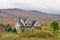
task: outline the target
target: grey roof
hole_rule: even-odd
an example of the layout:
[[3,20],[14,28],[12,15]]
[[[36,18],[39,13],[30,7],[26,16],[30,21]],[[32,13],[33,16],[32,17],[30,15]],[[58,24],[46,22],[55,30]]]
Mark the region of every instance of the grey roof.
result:
[[20,17],[20,20],[21,18],[24,22],[29,18],[25,17]]
[[[31,24],[32,27],[36,22],[37,20],[29,20],[27,23],[29,24],[29,21],[31,21],[32,26]],[[27,20],[29,19],[25,17],[24,17],[20,17],[25,23],[26,21]],[[24,26],[22,22],[17,22],[22,26]]]
[[36,20],[33,20],[32,23],[32,27],[36,22]]
[[21,26],[25,26],[21,23],[23,22],[18,22]]
[[36,23],[36,20],[30,20],[26,23],[30,24],[29,22],[31,22],[31,27],[32,26]]

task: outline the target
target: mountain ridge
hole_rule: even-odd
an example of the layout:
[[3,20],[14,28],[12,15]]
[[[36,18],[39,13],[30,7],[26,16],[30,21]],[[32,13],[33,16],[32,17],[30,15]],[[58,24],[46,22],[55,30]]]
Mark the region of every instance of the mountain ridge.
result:
[[[49,14],[42,12],[34,10],[32,11],[31,9],[30,11],[18,9],[14,8],[16,9],[0,9],[0,12],[1,18],[3,14],[4,16],[2,17],[6,16],[4,17],[9,17],[16,18],[20,16],[31,18],[41,19],[39,18],[46,20],[46,19],[49,20],[47,19],[51,20],[58,19],[56,20],[60,20],[59,17],[60,19],[60,16],[55,15],[53,14]],[[54,18],[54,19],[53,19],[53,18]]]

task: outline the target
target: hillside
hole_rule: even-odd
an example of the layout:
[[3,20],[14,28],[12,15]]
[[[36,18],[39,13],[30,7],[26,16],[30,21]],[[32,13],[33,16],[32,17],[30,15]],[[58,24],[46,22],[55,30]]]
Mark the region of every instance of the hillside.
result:
[[31,11],[24,10],[18,9],[0,9],[0,23],[5,23],[3,22],[8,23],[6,22],[10,23],[8,22],[14,22],[14,23],[18,21],[18,17],[20,16],[21,17],[26,17],[32,19],[44,20],[48,20],[46,21],[51,20],[60,20],[60,16],[58,16],[54,15],[41,12]]

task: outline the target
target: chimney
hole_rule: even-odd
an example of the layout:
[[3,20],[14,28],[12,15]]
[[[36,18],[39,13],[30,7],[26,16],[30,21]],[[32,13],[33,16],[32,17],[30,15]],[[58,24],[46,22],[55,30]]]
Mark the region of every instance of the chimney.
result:
[[18,19],[18,22],[20,22],[20,16]]

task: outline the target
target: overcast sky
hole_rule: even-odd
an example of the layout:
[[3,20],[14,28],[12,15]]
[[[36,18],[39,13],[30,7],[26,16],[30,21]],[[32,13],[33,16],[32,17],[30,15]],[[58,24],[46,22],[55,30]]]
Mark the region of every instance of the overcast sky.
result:
[[0,9],[11,8],[18,8],[26,10],[37,10],[50,13],[60,14],[60,0],[0,0]]

